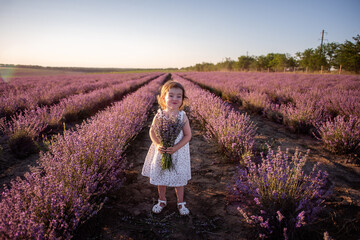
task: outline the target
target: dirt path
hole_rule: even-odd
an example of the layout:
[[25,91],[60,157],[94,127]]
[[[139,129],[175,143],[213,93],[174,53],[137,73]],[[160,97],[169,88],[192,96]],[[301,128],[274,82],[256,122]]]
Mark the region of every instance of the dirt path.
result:
[[17,176],[22,176],[31,169],[28,166],[36,164],[37,159],[39,158],[39,154],[33,154],[28,157],[24,159],[18,159],[12,154],[7,142],[8,142],[9,136],[0,135],[0,147],[2,148],[0,154],[0,193],[4,189],[3,185],[9,186],[12,179],[16,179]]

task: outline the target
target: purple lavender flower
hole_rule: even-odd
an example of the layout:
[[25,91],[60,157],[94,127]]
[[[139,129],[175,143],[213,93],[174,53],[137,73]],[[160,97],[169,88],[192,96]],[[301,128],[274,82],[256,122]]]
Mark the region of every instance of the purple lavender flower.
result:
[[246,114],[242,114],[232,109],[230,105],[222,100],[222,99],[207,91],[202,89],[189,81],[174,73],[174,79],[182,83],[187,90],[187,94],[191,100],[189,104],[191,108],[190,115],[199,122],[206,131],[206,139],[214,139],[219,145],[227,157],[234,161],[240,161],[252,155],[252,150],[254,143],[254,138],[256,134],[256,127],[255,125]]
[[305,211],[301,211],[303,212],[300,212],[296,218],[297,222],[296,223],[296,227],[298,228],[302,226],[306,225],[305,218]]
[[326,148],[331,151],[337,153],[348,153],[356,151],[359,147],[360,141],[360,117],[351,115],[347,118],[346,116],[338,116],[333,120],[327,120],[321,124],[317,124],[318,137],[323,143]]
[[6,236],[10,239],[55,239],[59,238],[70,239],[74,231],[83,219],[86,219],[99,210],[105,200],[104,195],[112,188],[121,185],[122,181],[120,174],[125,168],[125,160],[123,154],[130,141],[136,136],[147,121],[147,114],[155,100],[155,95],[158,89],[165,79],[167,75],[162,75],[106,110],[101,112],[72,130],[64,131],[63,135],[55,136],[49,147],[49,152],[40,154],[39,167],[32,168],[30,172],[25,174],[24,179],[19,178],[12,181],[10,186],[4,190],[0,204],[0,232],[2,236]]
[[283,228],[283,234],[284,240],[288,240],[287,228]]
[[[174,119],[172,118],[165,118],[164,113],[161,109],[158,114],[156,116],[157,120],[155,123],[152,127],[156,136],[160,141],[162,146],[166,148],[175,146],[174,145],[177,137],[183,128],[184,124],[178,117]],[[162,170],[169,169],[171,169],[173,165],[172,164],[172,158],[171,154],[167,153],[163,153],[165,154],[162,154],[161,165]]]
[[273,238],[287,238],[292,235],[296,234],[296,229],[310,223],[316,219],[318,213],[317,209],[320,210],[325,196],[324,187],[326,183],[327,174],[317,170],[318,166],[316,164],[309,174],[305,174],[302,169],[306,162],[309,152],[303,156],[297,149],[291,157],[288,151],[284,152],[279,148],[276,153],[270,147],[267,156],[262,158],[261,164],[256,164],[250,160],[245,161],[246,165],[246,169],[240,169],[239,173],[236,177],[232,190],[237,196],[237,200],[241,206],[248,206],[242,208],[242,216],[251,216],[252,222],[246,221],[251,225],[255,226],[259,232]]
[[[179,74],[181,77],[185,77],[200,85],[211,89],[221,95],[224,100],[238,103],[251,110],[260,113],[276,121],[284,124],[294,131],[307,132],[311,133],[317,128],[329,120],[338,116],[342,116],[348,119],[352,116],[360,117],[360,102],[359,77],[346,75],[339,76],[331,75],[314,75],[292,74],[292,75],[277,73],[271,74],[234,72],[230,73],[216,72],[188,72]],[[340,136],[335,140],[331,140],[332,144],[325,142],[327,147],[336,149],[336,145],[342,140]],[[346,139],[344,146],[349,144]],[[343,152],[342,147],[338,151]]]
[[281,214],[281,212],[280,211],[275,212],[277,213],[277,218],[280,223],[285,217]]
[[144,77],[132,79],[128,81],[124,81],[126,78],[118,83],[112,85],[105,88],[94,89],[94,91],[88,92],[85,89],[83,93],[70,96],[68,98],[64,98],[57,104],[50,106],[52,107],[45,106],[26,109],[18,114],[12,116],[10,122],[0,125],[0,130],[9,135],[10,136],[15,135],[20,131],[26,132],[32,139],[37,138],[44,129],[48,126],[53,128],[61,126],[64,121],[70,121],[83,117],[98,110],[101,106],[114,100],[120,96],[124,95],[134,88],[140,86],[153,78],[155,74],[149,74]]
[[333,240],[333,239],[329,234],[327,231],[325,233],[324,231],[323,238],[325,240]]
[[37,108],[35,107],[48,106],[58,103],[62,99],[82,93],[87,93],[95,90],[109,87],[116,84],[138,78],[138,79],[148,75],[152,75],[157,73],[146,74],[140,73],[130,74],[95,74],[97,75],[82,74],[64,75],[48,76],[16,77],[11,79],[8,83],[0,85],[0,117],[4,116],[8,116],[8,117],[21,110],[29,110]]

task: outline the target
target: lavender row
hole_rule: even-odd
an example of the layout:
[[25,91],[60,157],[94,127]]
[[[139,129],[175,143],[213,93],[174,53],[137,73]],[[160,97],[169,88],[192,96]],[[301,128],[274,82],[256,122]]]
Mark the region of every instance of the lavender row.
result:
[[[243,73],[190,73],[182,75],[204,86],[216,92],[224,98],[241,104],[252,111],[262,113],[272,120],[285,124],[295,131],[314,133],[318,137],[323,140],[324,146],[330,150],[336,152],[350,152],[357,148],[360,142],[360,131],[358,126],[360,125],[360,80],[358,76],[349,76],[289,74]],[[342,126],[338,126],[337,129],[347,128],[354,133],[350,136],[349,134],[340,134],[327,127],[336,125],[341,122]],[[343,121],[335,120],[343,116]],[[338,149],[333,148],[334,144],[338,146]],[[334,139],[330,142],[329,143],[329,139]],[[353,143],[348,144],[349,140]]]
[[42,105],[50,105],[57,102],[61,99],[74,94],[84,93],[103,88],[129,80],[143,77],[144,74],[107,74],[97,75],[83,74],[81,75],[53,76],[39,77],[17,78],[12,79],[9,83],[2,83],[0,86],[0,116],[10,116],[20,110],[30,109],[30,110]]
[[33,140],[39,136],[46,128],[53,128],[61,126],[63,122],[67,122],[73,120],[86,118],[104,106],[108,105],[113,101],[117,100],[124,95],[133,89],[135,89],[154,78],[153,74],[139,79],[127,81],[102,89],[97,90],[84,94],[80,94],[61,100],[60,103],[52,106],[38,107],[32,110],[26,110],[23,112],[16,115],[12,116],[10,121],[6,121],[0,122],[0,130],[10,136],[11,141],[13,137],[20,138],[27,137]]
[[104,196],[110,189],[121,186],[122,179],[120,175],[124,168],[125,161],[123,153],[130,140],[134,138],[144,125],[147,119],[147,113],[155,101],[155,94],[167,76],[163,75],[147,85],[101,112],[72,131],[65,131],[63,135],[59,135],[50,143],[49,152],[41,154],[38,168],[34,168],[25,175],[25,179],[13,181],[11,187],[3,192],[0,204],[0,232],[3,237],[11,239],[70,239],[73,232],[81,222],[97,213],[105,200]]
[[[250,120],[243,121],[243,119],[237,122],[231,116],[231,108],[218,97],[202,89],[196,85],[176,75],[174,79],[185,85],[190,101],[191,115],[203,124],[207,129],[208,134],[215,137],[220,143],[228,157],[240,156],[245,164],[234,177],[234,183],[229,183],[229,200],[238,204],[238,210],[244,222],[255,228],[258,238],[289,239],[304,231],[303,226],[313,223],[316,219],[323,206],[324,199],[328,193],[324,187],[327,180],[327,173],[318,171],[316,165],[309,174],[305,174],[302,169],[306,162],[308,155],[303,156],[297,149],[293,156],[279,149],[276,153],[269,147],[267,156],[262,158],[260,163],[256,164],[251,160],[251,154],[245,154],[241,145],[236,143],[254,134],[255,130]],[[252,130],[244,133],[245,126]]]
[[288,151],[282,152],[279,146],[277,153],[269,147],[267,155],[262,158],[260,164],[255,164],[250,158],[245,159],[246,167],[239,170],[235,177],[235,183],[231,185],[229,193],[231,201],[238,203],[238,209],[244,222],[248,224],[256,230],[257,238],[262,239],[268,238],[273,239],[295,239],[304,234],[306,230],[304,226],[314,223],[318,218],[321,211],[325,205],[324,202],[329,193],[327,183],[328,174],[318,169],[318,165],[314,166],[310,173],[306,174],[303,170],[309,154],[303,155],[296,149],[295,153],[291,156]]
[[137,73],[109,74],[85,74],[80,74],[63,75],[43,76],[37,76],[15,77],[10,78],[6,81],[0,82],[0,92],[2,95],[6,95],[10,93],[13,93],[17,95],[21,95],[27,91],[31,91],[38,88],[42,86],[50,87],[52,88],[58,85],[64,85],[64,83],[70,84],[87,82],[94,83],[103,83],[108,82],[110,83],[114,81],[123,81],[144,76],[150,73]]
[[360,116],[360,79],[358,76],[336,75],[315,75],[293,74],[277,74],[255,73],[190,73],[185,75],[195,81],[220,91],[227,98],[243,103],[250,107],[259,108],[265,111],[273,105],[277,105],[281,107],[280,112],[285,119],[289,115],[294,115],[284,108],[297,108],[301,112],[305,112],[308,108],[310,112],[308,121],[310,124],[321,118],[320,113],[313,113],[311,116],[310,113],[315,112],[316,108],[321,108],[323,117],[343,115],[347,116],[352,115]]
[[254,140],[256,129],[255,125],[246,114],[241,114],[231,108],[231,106],[213,94],[201,88],[177,75],[174,75],[174,80],[176,80],[183,84],[186,90],[190,100],[191,116],[198,120],[206,130],[206,137],[215,139],[225,154],[233,161],[239,161],[248,155],[252,155],[252,149],[254,144]]
[[[62,98],[75,94],[86,92],[107,86],[109,86],[109,81],[96,82],[88,76],[83,75],[81,76],[70,76],[65,78],[60,76],[52,77],[48,77],[48,81],[45,83],[45,79],[41,81],[32,82],[32,85],[18,86],[14,87],[13,82],[6,84],[4,84],[8,89],[1,94],[0,116],[4,116],[8,117],[19,111],[27,109],[32,109],[42,105],[50,105],[57,102]],[[29,79],[24,79],[25,82]]]

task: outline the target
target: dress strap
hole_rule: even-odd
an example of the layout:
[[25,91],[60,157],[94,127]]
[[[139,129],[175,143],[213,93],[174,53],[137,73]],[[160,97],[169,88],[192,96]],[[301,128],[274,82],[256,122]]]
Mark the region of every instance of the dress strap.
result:
[[164,113],[162,109],[160,107],[157,112],[158,117],[164,117]]
[[180,120],[182,123],[183,119],[184,111],[182,109],[180,112]]

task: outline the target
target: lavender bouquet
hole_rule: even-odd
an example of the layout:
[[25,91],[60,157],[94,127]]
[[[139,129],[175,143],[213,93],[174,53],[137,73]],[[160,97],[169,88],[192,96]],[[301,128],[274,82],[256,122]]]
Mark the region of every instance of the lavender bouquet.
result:
[[[184,125],[184,124],[178,117],[174,118],[175,117],[166,118],[165,116],[157,115],[157,121],[154,125],[153,128],[156,136],[160,141],[162,146],[166,148],[173,147],[175,143],[175,141],[177,137],[181,131]],[[169,169],[173,166],[172,162],[172,158],[171,154],[167,153],[162,154],[161,163],[161,168],[162,170]],[[162,114],[164,114],[163,111]]]

